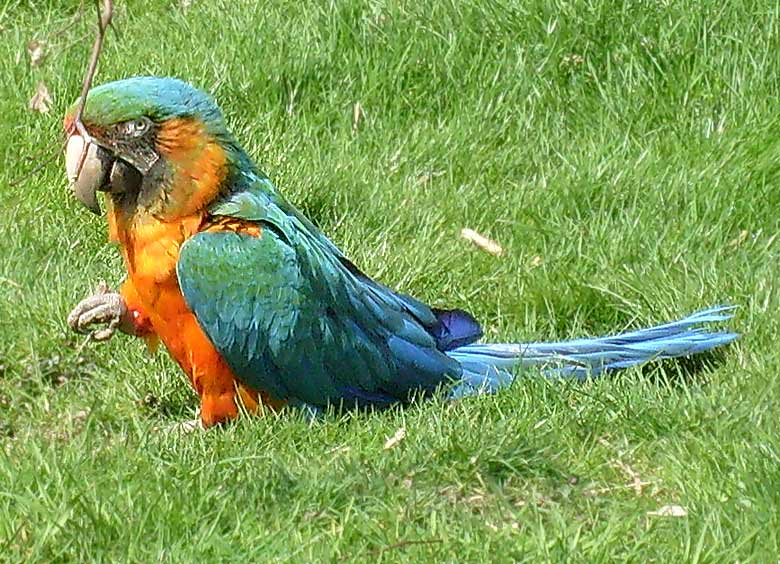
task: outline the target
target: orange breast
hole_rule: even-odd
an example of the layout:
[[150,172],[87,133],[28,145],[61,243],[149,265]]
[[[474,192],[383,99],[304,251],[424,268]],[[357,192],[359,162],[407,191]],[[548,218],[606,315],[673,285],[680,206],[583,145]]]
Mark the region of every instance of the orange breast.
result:
[[[129,276],[142,309],[149,319],[154,331],[187,375],[201,399],[201,414],[204,424],[208,425],[237,416],[236,393],[248,409],[257,410],[260,399],[273,407],[280,407],[282,403],[271,401],[267,395],[241,385],[202,329],[194,315],[187,306],[178,284],[176,265],[181,244],[201,229],[216,230],[237,230],[241,228],[240,222],[230,221],[204,224],[201,213],[171,223],[146,218],[143,223],[117,227],[116,217],[112,220],[113,233],[122,245]],[[259,231],[255,226],[246,226],[249,233],[258,237]]]

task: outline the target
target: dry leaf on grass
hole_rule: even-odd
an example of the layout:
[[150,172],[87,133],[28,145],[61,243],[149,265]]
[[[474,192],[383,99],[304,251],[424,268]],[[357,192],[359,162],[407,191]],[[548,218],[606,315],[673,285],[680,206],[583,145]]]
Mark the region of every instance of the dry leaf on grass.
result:
[[750,234],[748,230],[742,229],[738,235],[732,240],[728,244],[729,247],[737,247],[744,243],[748,238]]
[[353,109],[353,121],[352,126],[353,132],[357,132],[360,125],[361,120],[363,116],[363,110],[362,106],[359,102],[355,102]]
[[666,505],[654,511],[648,511],[647,514],[648,516],[671,517],[683,517],[688,515],[687,511],[684,507],[677,505]]
[[544,418],[535,423],[532,429],[535,430],[539,429],[547,423],[548,419]]
[[406,437],[406,433],[405,428],[402,427],[397,430],[393,436],[387,439],[384,445],[384,449],[386,450],[390,449],[394,447],[398,444]]
[[612,465],[622,470],[632,481],[631,485],[634,489],[637,495],[642,495],[644,486],[653,483],[651,482],[646,482],[642,480],[637,472],[632,469],[629,465],[620,460],[615,460]]
[[37,85],[35,94],[33,95],[28,104],[28,108],[32,111],[36,111],[42,113],[48,113],[51,105],[53,101],[49,93],[48,89],[43,81],[39,81]]
[[469,228],[463,228],[460,233],[461,237],[473,243],[480,248],[485,251],[496,256],[501,256],[503,253],[503,249],[500,244],[493,240],[488,238]]
[[27,50],[29,57],[31,66],[35,67],[41,64],[46,55],[46,45],[43,41],[35,40],[31,40],[27,45]]

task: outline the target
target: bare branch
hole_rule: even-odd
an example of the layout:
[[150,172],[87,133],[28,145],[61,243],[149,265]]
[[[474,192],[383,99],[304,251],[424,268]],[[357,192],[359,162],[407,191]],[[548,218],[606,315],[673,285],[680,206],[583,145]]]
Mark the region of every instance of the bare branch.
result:
[[82,121],[82,117],[88,93],[91,87],[101,52],[106,31],[110,25],[113,14],[113,0],[103,0],[103,9],[102,14],[99,8],[99,0],[96,1],[98,24],[90,59],[83,83],[81,94],[73,121],[67,133],[66,142],[77,132],[85,141],[76,169],[78,178],[83,167],[89,145],[92,141],[92,137],[88,132]]
[[[82,117],[86,101],[87,95],[91,87],[101,52],[106,31],[110,25],[113,14],[113,0],[103,0],[103,12],[98,11],[98,25],[89,63],[82,86],[81,96],[77,108],[73,123],[69,132],[69,136],[77,132],[82,136],[87,143],[92,140],[82,121]],[[85,150],[82,154],[82,162],[86,152]],[[78,167],[80,172],[81,166]]]

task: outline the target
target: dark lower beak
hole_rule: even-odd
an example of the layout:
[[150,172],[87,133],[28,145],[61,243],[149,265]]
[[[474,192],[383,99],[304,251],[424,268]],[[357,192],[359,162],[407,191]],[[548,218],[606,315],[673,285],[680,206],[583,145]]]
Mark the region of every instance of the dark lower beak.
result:
[[98,191],[107,189],[109,182],[109,176],[115,159],[108,151],[93,143],[88,143],[84,155],[84,139],[78,135],[74,135],[69,138],[66,149],[66,168],[70,184],[76,198],[86,207],[95,214],[101,214],[97,196]]

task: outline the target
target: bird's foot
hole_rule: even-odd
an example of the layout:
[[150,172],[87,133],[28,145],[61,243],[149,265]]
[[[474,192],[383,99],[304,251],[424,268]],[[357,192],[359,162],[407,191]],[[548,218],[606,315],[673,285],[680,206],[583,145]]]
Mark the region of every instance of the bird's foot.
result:
[[[123,326],[128,324],[128,309],[124,299],[121,294],[110,291],[105,281],[100,281],[94,294],[80,302],[68,315],[67,322],[71,329],[79,333],[89,333],[92,339],[96,341],[104,341],[112,337],[117,329],[124,330]],[[106,326],[91,330],[91,325],[104,324]]]

